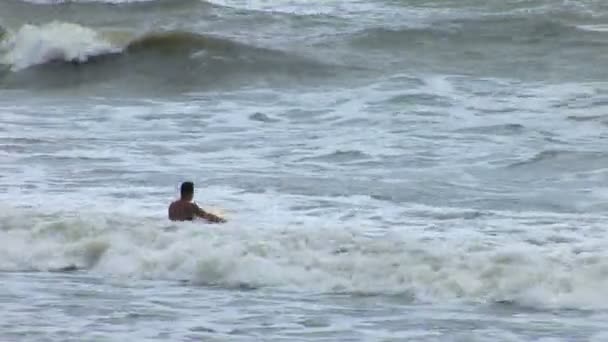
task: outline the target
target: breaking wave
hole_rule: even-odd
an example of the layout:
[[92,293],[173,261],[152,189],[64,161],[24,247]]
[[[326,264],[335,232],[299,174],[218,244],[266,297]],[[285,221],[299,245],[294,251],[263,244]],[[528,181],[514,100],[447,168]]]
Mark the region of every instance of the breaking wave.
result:
[[71,84],[70,75],[79,83],[113,79],[132,80],[141,84],[150,79],[155,79],[173,87],[200,85],[239,79],[250,80],[255,76],[262,79],[274,77],[299,80],[317,76],[328,76],[333,68],[319,62],[289,54],[281,51],[262,48],[237,42],[221,37],[181,31],[153,32],[137,35],[128,32],[110,31],[104,32],[72,23],[52,22],[44,25],[25,25],[14,33],[7,33],[0,46],[0,62],[9,67],[12,72],[4,75],[4,80],[0,79],[0,84],[26,86],[36,83],[40,86]]
[[72,62],[83,63],[96,56],[120,52],[122,48],[113,44],[92,29],[69,23],[54,22],[44,26],[25,25],[13,35],[4,39],[2,46],[4,54],[2,62],[11,66],[15,72],[32,66],[56,61],[63,62]]
[[415,301],[430,302],[461,301],[484,303],[511,303],[533,307],[573,308],[608,307],[604,294],[608,281],[605,239],[585,241],[549,235],[546,240],[518,240],[505,237],[503,241],[471,239],[429,239],[412,232],[396,233],[373,237],[355,229],[261,229],[226,226],[219,229],[194,223],[174,225],[148,220],[87,215],[87,219],[53,216],[11,211],[3,213],[0,222],[0,271],[22,271],[83,270],[117,278],[141,278],[186,281],[195,285],[247,288],[278,287],[296,291],[312,291],[361,295],[406,295]]

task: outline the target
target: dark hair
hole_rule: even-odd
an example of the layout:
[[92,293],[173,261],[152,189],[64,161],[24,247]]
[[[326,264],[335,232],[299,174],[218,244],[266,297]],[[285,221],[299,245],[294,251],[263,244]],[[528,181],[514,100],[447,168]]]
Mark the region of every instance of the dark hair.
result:
[[193,194],[194,190],[194,186],[193,182],[183,182],[180,189],[181,195],[182,197]]

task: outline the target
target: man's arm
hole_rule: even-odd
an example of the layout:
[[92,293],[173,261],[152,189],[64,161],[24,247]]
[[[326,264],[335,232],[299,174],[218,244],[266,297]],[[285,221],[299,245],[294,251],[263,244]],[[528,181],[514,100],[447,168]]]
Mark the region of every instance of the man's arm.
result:
[[225,219],[213,214],[207,212],[202,209],[195,204],[194,204],[195,214],[198,216],[210,222],[215,223],[225,223],[226,221]]

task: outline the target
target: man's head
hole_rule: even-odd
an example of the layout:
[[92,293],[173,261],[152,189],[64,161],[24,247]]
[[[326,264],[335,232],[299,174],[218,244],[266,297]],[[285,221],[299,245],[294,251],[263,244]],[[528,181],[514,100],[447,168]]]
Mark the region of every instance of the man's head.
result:
[[194,186],[192,182],[183,182],[180,189],[181,195],[181,199],[190,201],[193,199],[194,191]]

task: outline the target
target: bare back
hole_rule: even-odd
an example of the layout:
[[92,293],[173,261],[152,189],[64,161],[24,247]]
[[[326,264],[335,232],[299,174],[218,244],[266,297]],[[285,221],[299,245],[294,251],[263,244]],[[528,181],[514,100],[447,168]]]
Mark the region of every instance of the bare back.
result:
[[198,207],[193,203],[183,200],[178,200],[171,203],[168,209],[168,215],[170,220],[175,221],[192,221],[197,215],[197,211]]

